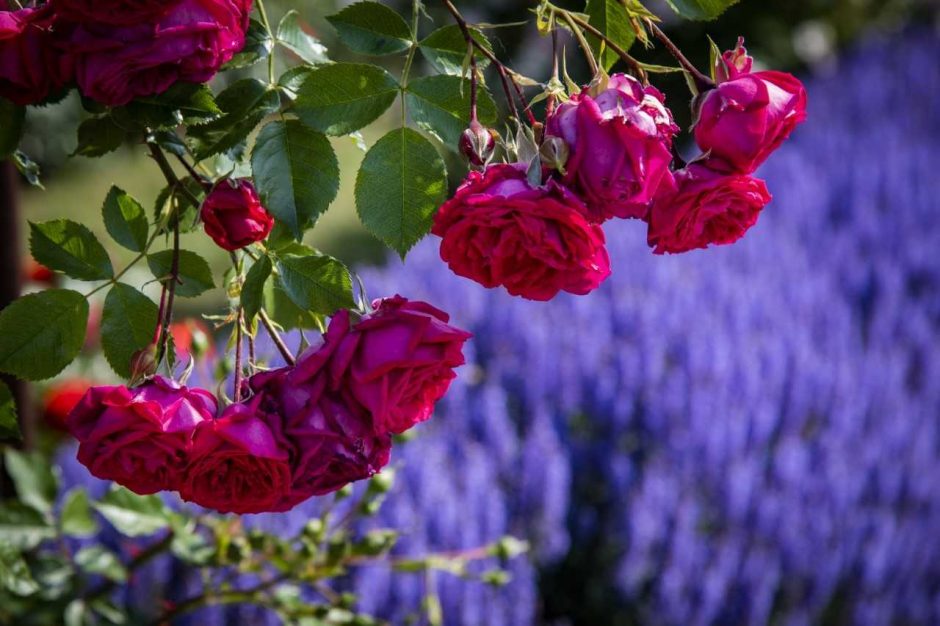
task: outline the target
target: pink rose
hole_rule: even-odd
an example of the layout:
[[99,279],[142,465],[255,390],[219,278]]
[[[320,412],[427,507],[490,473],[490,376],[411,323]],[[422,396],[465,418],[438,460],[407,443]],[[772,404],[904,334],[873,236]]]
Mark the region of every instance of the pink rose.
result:
[[220,512],[244,514],[271,511],[288,494],[291,483],[291,473],[286,439],[278,431],[278,421],[258,410],[257,403],[238,403],[229,406],[218,419],[203,422],[196,427],[191,458],[180,493],[183,499]]
[[693,164],[675,173],[676,187],[656,198],[650,214],[649,221],[648,242],[657,254],[683,252],[716,244],[729,244],[738,240],[755,224],[763,207],[770,202],[771,198],[764,181],[745,175],[716,172],[701,164]]
[[653,87],[643,87],[635,78],[618,73],[611,77],[606,87],[588,87],[558,107],[546,124],[546,135],[563,139],[569,146],[570,156],[565,166],[564,183],[576,191],[588,207],[590,221],[599,222],[612,218],[644,218],[661,181],[670,176],[669,167],[672,160],[672,139],[679,129],[674,123],[671,113],[664,105],[664,96]]
[[72,80],[72,66],[70,60],[62,54],[55,44],[56,31],[63,27],[54,23],[52,13],[47,7],[16,10],[5,10],[6,5],[0,1],[0,96],[20,105],[36,104],[45,99],[51,92],[61,89]]
[[77,82],[84,95],[106,105],[115,106],[123,105],[138,97],[160,94],[178,81],[200,83],[210,80],[227,61],[244,46],[250,2],[242,0],[182,0],[155,22],[140,22],[124,26],[94,23],[84,23],[77,27],[68,44],[69,52],[75,60]]
[[273,228],[274,219],[264,208],[254,187],[247,178],[235,181],[223,181],[214,187],[203,202],[201,213],[206,232],[221,248],[231,251],[240,249],[266,238]]
[[335,491],[352,482],[371,477],[389,462],[391,442],[388,433],[376,434],[371,413],[346,395],[329,389],[328,363],[346,329],[331,324],[323,345],[309,350],[301,357],[296,366],[255,375],[248,383],[254,394],[250,402],[277,424],[288,442],[291,475],[289,492],[275,505],[273,510],[287,510],[310,497]]
[[79,442],[78,459],[98,478],[115,481],[140,494],[149,494],[164,490],[178,489],[192,449],[192,430],[202,423],[211,423],[217,409],[215,398],[205,390],[187,388],[160,376],[131,390],[123,386],[90,388],[66,418],[66,427]]
[[[435,404],[445,393],[456,375],[453,369],[465,363],[462,346],[473,335],[447,324],[449,315],[425,303],[396,296],[375,302],[375,312],[365,316],[345,334],[330,362],[330,371],[334,386],[347,390],[356,401],[371,412],[377,433],[401,433],[430,418]],[[337,313],[331,321],[331,326],[349,327],[349,312],[344,310]]]
[[719,76],[726,79],[714,89],[703,95],[694,132],[695,139],[700,148],[709,155],[711,168],[731,172],[749,174],[765,161],[806,117],[807,96],[802,83],[790,74],[774,71],[751,72],[752,61],[743,46],[743,40],[739,40],[736,50],[726,52],[719,64]]
[[600,227],[589,223],[585,216],[587,208],[570,190],[553,180],[535,188],[527,179],[524,165],[518,164],[497,164],[489,167],[482,173],[472,171],[453,197],[441,207],[435,217],[432,232],[442,238],[440,255],[456,274],[470,278],[488,288],[502,285],[512,294],[535,300],[549,300],[560,291],[583,295],[597,288],[611,273],[603,232]]
[[117,24],[129,25],[155,20],[165,14],[176,4],[181,0],[52,0],[51,4],[56,14],[64,18],[78,22]]

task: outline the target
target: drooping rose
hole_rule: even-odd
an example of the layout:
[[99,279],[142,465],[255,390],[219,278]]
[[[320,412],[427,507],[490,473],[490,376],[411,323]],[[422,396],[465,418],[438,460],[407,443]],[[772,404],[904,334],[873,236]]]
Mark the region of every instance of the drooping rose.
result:
[[42,101],[54,91],[61,89],[72,80],[73,71],[70,59],[62,54],[55,42],[55,30],[59,27],[54,23],[53,16],[48,7],[7,10],[7,5],[0,1],[0,96],[20,105],[35,104]]
[[69,53],[75,62],[77,82],[82,93],[89,98],[110,106],[123,105],[138,97],[160,94],[177,82],[201,83],[210,80],[227,61],[244,46],[250,2],[243,0],[182,0],[154,22],[138,22],[122,26],[90,22],[81,24],[76,28],[67,46]]
[[725,79],[703,96],[694,133],[695,139],[700,148],[709,155],[709,166],[723,171],[750,174],[765,161],[806,117],[807,95],[802,83],[792,75],[776,71],[751,72],[752,61],[743,46],[743,41],[739,40],[737,48],[724,54],[719,66],[719,76]]
[[130,389],[123,386],[109,387],[91,387],[70,413],[66,421],[68,430],[79,442],[78,459],[98,478],[114,481],[139,494],[150,494],[158,491],[178,489],[192,449],[194,428],[201,424],[211,422],[217,409],[215,398],[207,390],[187,388],[163,377],[156,377],[138,388]]
[[522,164],[497,164],[487,168],[485,172],[471,172],[454,196],[440,208],[434,219],[432,232],[442,238],[440,255],[456,274],[470,278],[488,288],[502,285],[512,294],[535,300],[549,300],[561,291],[582,295],[596,289],[611,273],[603,232],[599,226],[590,224],[585,216],[587,209],[579,199],[564,186],[552,180],[536,188],[527,180],[525,168]]
[[[377,433],[401,433],[430,418],[436,402],[441,399],[456,376],[454,369],[465,362],[461,347],[472,335],[449,325],[449,315],[426,303],[396,296],[376,302],[374,312],[363,317],[343,338],[330,362],[330,370],[333,386],[345,390],[359,403],[371,412]],[[338,312],[331,321],[331,326],[349,327],[349,311]]]
[[172,9],[181,0],[52,0],[51,5],[58,16],[81,23],[100,23],[128,25],[154,21]]
[[213,188],[204,201],[201,210],[201,217],[205,226],[206,233],[222,248],[231,251],[238,250],[267,237],[274,225],[274,218],[265,210],[255,189],[248,178],[235,181],[223,181]]
[[229,406],[218,419],[201,423],[195,430],[191,460],[179,492],[183,499],[223,513],[249,514],[276,510],[274,506],[289,493],[291,476],[287,443],[278,431],[279,423],[258,411],[257,403],[237,403]]
[[255,394],[250,402],[271,420],[279,420],[285,439],[290,445],[291,486],[288,494],[277,503],[273,510],[287,510],[310,497],[333,492],[352,482],[371,477],[385,466],[390,459],[391,439],[387,433],[376,434],[371,413],[346,394],[330,390],[327,366],[338,345],[343,328],[331,325],[324,344],[310,349],[295,366],[255,375],[249,383]]
[[770,201],[771,197],[764,182],[748,175],[716,172],[701,164],[693,164],[675,174],[676,187],[656,198],[650,214],[649,221],[648,242],[657,254],[683,252],[712,245],[734,243],[757,222],[760,212]]
[[563,182],[577,192],[589,209],[589,219],[598,223],[611,218],[644,218],[661,182],[670,176],[669,166],[672,160],[672,140],[678,129],[669,110],[665,107],[663,95],[653,87],[643,87],[635,78],[617,73],[604,85],[587,87],[557,108],[546,124],[546,136],[561,138],[569,145],[570,155],[564,168]]

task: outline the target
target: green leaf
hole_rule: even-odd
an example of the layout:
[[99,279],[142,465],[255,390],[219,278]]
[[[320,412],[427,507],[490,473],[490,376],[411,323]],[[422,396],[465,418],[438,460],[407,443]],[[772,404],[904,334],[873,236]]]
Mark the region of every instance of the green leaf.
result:
[[116,554],[99,545],[93,545],[80,549],[75,556],[75,561],[78,566],[88,573],[101,575],[110,580],[117,582],[124,582],[127,578],[128,573],[125,567]]
[[264,290],[265,284],[273,271],[272,262],[268,256],[263,256],[249,269],[242,288],[240,296],[246,322],[250,324],[263,306]]
[[716,18],[732,5],[736,4],[739,0],[666,0],[667,4],[682,17],[692,20],[712,20]]
[[236,82],[219,94],[216,101],[223,114],[220,118],[189,129],[188,133],[196,158],[201,160],[213,155],[225,152],[236,152],[252,131],[266,116],[277,111],[280,106],[280,99],[277,91],[258,79],[248,78]]
[[78,128],[78,144],[73,154],[88,157],[99,157],[118,149],[122,144],[127,134],[124,128],[119,126],[109,114],[108,116],[93,118],[84,121]]
[[219,117],[222,112],[216,103],[210,89],[205,84],[178,82],[161,94],[139,98],[126,106],[111,110],[111,114],[118,125],[126,129],[151,130],[158,128],[172,129],[181,123],[198,124]]
[[140,496],[122,487],[114,486],[100,501],[93,503],[93,507],[121,533],[131,537],[149,535],[168,527],[169,523],[169,512],[165,507],[161,499],[157,495]]
[[21,107],[14,104],[8,100],[0,97],[0,119],[4,120],[0,128],[0,160],[1,160],[14,153],[18,145],[24,129],[25,113],[25,107]]
[[[461,135],[469,126],[470,98],[470,88],[469,81],[456,76],[446,75],[435,75],[416,79],[409,83],[406,96],[408,111],[417,125],[437,136],[449,148],[457,150]],[[497,110],[493,99],[485,89],[479,89],[478,94],[478,117],[480,122],[487,126],[495,124],[497,120]]]
[[288,256],[278,261],[279,283],[292,302],[303,310],[315,313],[331,314],[340,309],[354,307],[351,278],[347,268],[339,261],[329,256],[312,255],[308,256]]
[[152,343],[157,322],[158,307],[150,298],[131,286],[121,283],[116,283],[109,292],[105,300],[101,322],[101,340],[103,351],[111,367],[119,376],[130,378],[132,374],[131,367],[134,354]]
[[[178,272],[179,280],[175,292],[177,296],[188,297],[195,297],[215,287],[210,266],[204,259],[195,253],[187,250],[180,250]],[[148,265],[155,277],[162,281],[169,280],[172,268],[173,250],[165,250],[148,255]]]
[[352,50],[366,55],[382,55],[403,52],[409,48],[412,36],[410,27],[396,11],[378,2],[362,1],[351,5],[326,19],[336,28],[341,40]]
[[115,241],[122,246],[134,252],[141,252],[145,249],[149,235],[149,226],[146,212],[137,200],[118,187],[112,186],[103,204],[102,212],[105,225],[108,232]]
[[30,222],[30,250],[35,260],[53,270],[60,271],[73,278],[90,281],[111,279],[114,274],[113,267],[106,251],[92,232],[82,224],[65,219],[37,223]]
[[387,71],[375,65],[346,63],[338,63],[317,68],[308,75],[298,90],[294,109],[299,118],[309,126],[328,135],[345,135],[360,129],[374,121],[390,107],[399,91],[398,83]]
[[298,240],[303,236],[303,231],[314,223],[319,215],[325,212],[338,193],[339,183],[339,165],[329,140],[322,134],[313,130],[296,120],[271,122],[263,128],[257,138],[251,159],[254,180],[264,205],[273,216],[287,226]]
[[264,291],[264,308],[276,324],[286,329],[321,329],[323,320],[321,315],[313,313],[297,306],[289,297],[280,281],[267,281]]
[[15,487],[20,500],[25,504],[42,513],[47,514],[52,511],[52,505],[58,489],[58,482],[47,459],[36,452],[28,453],[8,448],[4,452],[4,458],[6,469]]
[[232,59],[222,66],[222,71],[248,67],[267,57],[271,53],[274,43],[266,27],[256,19],[251,18],[245,40],[245,44],[241,51],[234,55]]
[[[611,40],[625,50],[629,50],[637,36],[632,28],[625,6],[618,0],[588,0],[585,11],[589,18],[590,24],[596,28]],[[594,53],[605,70],[609,71],[620,59],[619,55],[605,45],[602,57],[600,52],[602,45],[601,40],[589,33],[585,33]]]
[[290,10],[284,16],[278,26],[277,37],[278,42],[299,56],[302,60],[311,65],[315,65],[328,62],[327,50],[317,39],[305,31],[300,21],[299,13],[295,10]]
[[22,437],[19,426],[15,401],[12,393],[6,383],[0,380],[0,440],[14,440],[19,441]]
[[84,488],[78,487],[71,490],[65,497],[61,512],[61,527],[64,534],[75,537],[87,537],[93,535],[97,530],[98,525],[92,515],[88,495]]
[[0,587],[18,596],[27,596],[37,592],[40,588],[33,578],[21,552],[8,543],[0,541]]
[[[460,76],[465,74],[464,69],[468,51],[468,47],[461,30],[457,25],[449,25],[434,31],[420,42],[420,49],[422,54],[437,71],[446,74]],[[471,37],[492,53],[492,45],[484,34],[476,29],[471,29]],[[477,64],[480,69],[484,68],[489,64],[489,60],[477,53]]]
[[6,500],[0,508],[0,542],[10,544],[18,548],[26,550],[33,549],[43,541],[55,536],[55,530],[43,517],[40,512],[17,501]]
[[445,164],[433,145],[418,132],[408,128],[401,128],[390,132],[378,141],[368,152],[363,162],[356,181],[355,194],[358,213],[362,222],[368,230],[398,252],[403,257],[429,231],[435,211],[445,199],[447,188],[447,178]]
[[89,311],[88,303],[82,294],[70,290],[52,289],[24,296],[15,301],[0,312],[0,371],[15,375],[26,380],[42,380],[56,375],[76,358],[84,342]]

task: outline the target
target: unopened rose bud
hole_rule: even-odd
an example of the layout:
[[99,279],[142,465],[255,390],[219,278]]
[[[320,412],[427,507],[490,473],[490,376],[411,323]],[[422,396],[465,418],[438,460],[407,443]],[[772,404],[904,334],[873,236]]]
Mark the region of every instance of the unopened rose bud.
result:
[[736,46],[733,50],[726,51],[715,61],[715,74],[716,82],[721,83],[734,79],[742,75],[748,74],[752,71],[753,59],[748,54],[744,44],[744,38],[739,36]]
[[556,170],[563,175],[566,173],[565,166],[568,160],[570,153],[570,149],[567,143],[561,137],[548,136],[540,147],[540,155],[542,162],[545,166]]
[[131,381],[141,381],[155,374],[157,367],[156,355],[158,346],[154,343],[134,353],[131,359]]
[[460,151],[474,167],[483,167],[490,161],[495,150],[497,135],[494,131],[483,126],[478,122],[474,120],[462,135],[459,144]]

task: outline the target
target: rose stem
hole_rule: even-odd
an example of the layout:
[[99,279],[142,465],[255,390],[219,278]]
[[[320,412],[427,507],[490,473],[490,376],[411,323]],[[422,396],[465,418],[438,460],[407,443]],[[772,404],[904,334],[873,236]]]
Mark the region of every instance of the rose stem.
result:
[[661,41],[670,53],[688,73],[692,76],[697,88],[701,91],[707,91],[715,88],[715,84],[713,80],[698,70],[660,28],[650,20],[646,20],[654,36]]

